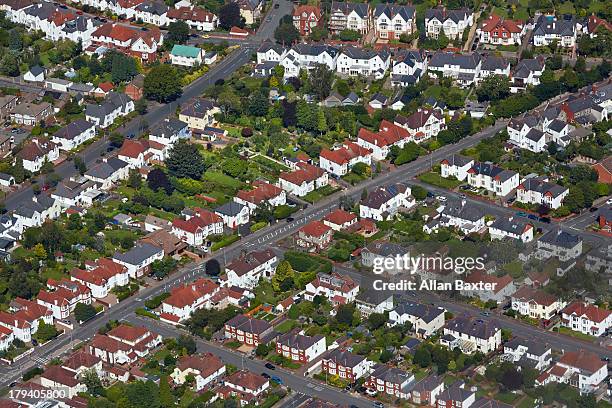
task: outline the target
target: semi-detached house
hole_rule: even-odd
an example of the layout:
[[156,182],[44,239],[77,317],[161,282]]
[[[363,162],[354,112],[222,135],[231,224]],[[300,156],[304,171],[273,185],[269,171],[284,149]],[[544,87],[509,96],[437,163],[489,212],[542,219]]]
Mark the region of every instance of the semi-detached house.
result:
[[324,353],[327,349],[325,336],[322,335],[308,336],[297,328],[276,338],[276,351],[278,355],[281,355],[291,360],[306,364],[314,360],[319,356]]
[[92,123],[80,118],[63,127],[53,134],[52,141],[55,143],[63,150],[69,151],[77,147],[88,140],[94,138],[96,134],[95,125]]
[[612,326],[612,311],[585,302],[575,301],[561,311],[561,325],[575,331],[597,337],[604,335]]
[[285,53],[279,64],[285,68],[284,75],[285,78],[295,77],[299,76],[301,70],[309,71],[313,69],[318,65],[322,64],[332,71],[336,71],[336,62],[340,51],[336,48],[328,45],[316,44],[304,44],[300,43],[295,45]]
[[200,31],[211,31],[215,30],[218,24],[218,17],[215,15],[202,8],[193,6],[186,7],[172,8],[167,12],[166,16],[168,23],[179,21],[183,21],[192,29]]
[[129,171],[130,167],[128,163],[116,157],[103,157],[101,163],[99,163],[90,168],[85,172],[84,177],[98,184],[102,190],[109,190],[114,187],[117,182],[127,179],[129,175]]
[[345,350],[338,348],[336,348],[323,357],[322,362],[322,370],[329,375],[333,376],[337,376],[352,383],[361,378],[367,375],[371,368],[372,363],[363,356],[357,355]]
[[475,318],[461,317],[457,317],[447,322],[443,330],[443,335],[440,340],[440,343],[452,349],[458,346],[465,354],[470,354],[477,351],[486,354],[490,353],[500,347],[502,343],[501,333],[501,329],[496,321],[487,321]]
[[468,171],[474,164],[474,160],[470,157],[465,156],[458,154],[454,154],[440,161],[440,165],[441,177],[446,178],[453,177],[460,181],[466,180],[468,176]]
[[426,71],[428,63],[427,58],[421,51],[415,50],[404,50],[398,52],[393,58],[392,63],[391,82],[393,86],[400,86],[404,87],[416,84]]
[[433,77],[439,73],[446,77],[453,78],[461,87],[468,87],[477,81],[481,68],[482,62],[482,58],[478,53],[464,54],[458,54],[441,51],[438,51],[431,57],[427,68],[430,76]]
[[94,104],[87,104],[85,111],[85,116],[87,121],[94,124],[98,127],[104,129],[113,124],[117,118],[126,116],[130,113],[134,111],[135,107],[133,102],[130,97],[123,93],[109,92],[108,96],[103,103],[98,105]]
[[318,220],[310,222],[299,230],[297,234],[296,244],[301,247],[314,252],[322,250],[328,247],[332,240],[333,236],[333,229],[324,223]]
[[407,5],[389,4],[377,4],[373,13],[374,28],[376,36],[380,40],[399,40],[402,34],[409,35],[416,31],[416,9],[411,5]]
[[329,174],[324,170],[311,164],[301,161],[296,164],[297,169],[290,172],[284,172],[279,175],[278,185],[289,194],[299,197],[302,197],[314,190],[329,185]]
[[468,171],[468,184],[474,187],[484,189],[494,193],[495,195],[503,197],[507,195],[519,185],[519,174],[511,170],[507,170],[494,165],[488,162],[476,162]]
[[258,207],[265,206],[274,207],[284,205],[286,204],[286,192],[281,188],[261,180],[256,180],[250,185],[254,188],[251,190],[239,190],[233,200],[248,207],[251,214],[255,213]]
[[532,288],[527,286],[523,286],[511,296],[511,308],[522,315],[537,319],[550,320],[566,305],[566,302],[558,298],[539,289]]
[[33,173],[39,172],[45,162],[53,162],[59,159],[59,149],[58,145],[49,140],[37,138],[33,138],[23,146],[23,148],[15,155],[22,160],[23,168]]
[[510,90],[513,94],[524,90],[529,86],[536,86],[540,84],[540,79],[545,69],[545,59],[541,57],[528,59],[523,59],[518,62],[511,74],[511,81]]
[[151,27],[146,29],[137,27],[129,26],[113,22],[103,24],[92,33],[92,45],[86,49],[86,53],[93,54],[100,47],[104,47],[116,50],[139,59],[144,62],[152,62],[156,60],[158,50],[163,44],[163,33],[156,27]]
[[245,289],[252,289],[258,285],[260,279],[265,279],[269,280],[274,274],[278,259],[275,253],[270,249],[255,251],[247,254],[229,263],[225,268],[225,277],[222,281],[222,285],[231,287],[234,286]]
[[193,376],[195,380],[194,391],[200,391],[207,387],[209,387],[220,379],[226,372],[226,368],[220,358],[211,353],[205,353],[201,355],[189,355],[181,357],[178,361],[174,370],[170,376],[176,385],[182,385],[188,380],[188,376]]
[[345,1],[332,1],[328,26],[331,33],[336,35],[345,30],[349,30],[356,31],[363,35],[369,31],[371,24],[370,16],[371,12],[370,7],[368,3],[356,3]]
[[554,183],[548,181],[548,178],[544,177],[529,177],[524,180],[517,186],[516,193],[516,198],[518,202],[529,204],[542,205],[552,209],[560,208],[563,203],[564,198],[569,194],[569,189]]
[[306,300],[311,301],[317,296],[323,296],[335,304],[346,304],[355,301],[356,297],[359,292],[359,284],[347,275],[343,275],[335,272],[331,274],[319,273],[315,279],[306,286],[304,296]]
[[210,100],[202,98],[194,98],[186,103],[179,113],[179,120],[180,120],[188,124],[189,129],[202,131],[207,127],[213,125],[214,121],[214,115],[220,112],[219,108],[215,106],[213,102]]
[[564,16],[561,18],[549,15],[541,15],[536,22],[533,30],[532,39],[533,45],[537,47],[542,46],[549,46],[554,40],[558,45],[560,47],[567,48],[574,47],[576,44],[577,33],[575,20],[573,16]]
[[402,324],[411,323],[414,331],[418,337],[427,338],[433,335],[445,325],[445,309],[439,307],[413,302],[403,302],[389,313],[389,326],[404,325]]
[[579,351],[566,351],[556,364],[536,379],[536,385],[542,386],[552,382],[568,384],[577,389],[582,394],[592,393],[598,389],[608,376],[607,362],[602,360],[597,354],[587,351],[581,350]]
[[487,19],[483,22],[481,26],[477,31],[481,43],[485,44],[504,45],[521,45],[522,41],[522,37],[526,32],[526,25],[521,21],[517,21],[501,17],[494,13],[491,13]]
[[156,0],[146,0],[134,7],[134,18],[143,22],[143,23],[150,24],[157,26],[164,26],[168,24],[167,14],[170,8],[162,1]]
[[379,126],[379,131],[375,133],[364,128],[359,129],[356,143],[361,146],[372,151],[372,158],[375,160],[385,160],[390,151],[391,147],[396,146],[399,148],[403,148],[405,144],[412,140],[412,136],[407,129],[396,124],[383,119]]
[[370,167],[372,160],[372,150],[360,146],[356,143],[346,140],[342,146],[334,149],[324,149],[320,152],[319,161],[319,166],[326,171],[337,177],[345,175],[350,171],[352,167],[358,163],[363,163]]
[[548,367],[552,360],[552,350],[550,346],[543,342],[522,337],[515,336],[509,341],[504,344],[504,355],[509,357],[508,360],[522,367],[530,367],[539,371]]
[[371,77],[375,79],[382,79],[390,67],[390,55],[388,51],[384,50],[376,51],[352,46],[348,46],[343,49],[338,57],[336,64],[336,71],[342,75],[355,76]]
[[474,15],[472,11],[466,8],[458,9],[446,9],[446,7],[439,7],[432,9],[428,9],[425,14],[425,28],[427,37],[437,39],[442,31],[448,39],[454,40],[458,38],[461,39],[465,29],[469,29],[474,23]]
[[190,283],[174,288],[170,292],[170,296],[162,301],[160,317],[163,320],[174,324],[182,322],[188,319],[194,311],[205,308],[206,309],[210,308],[210,302],[212,297],[219,292],[220,288],[218,284],[209,279],[201,278]]
[[129,275],[132,278],[138,278],[150,272],[150,266],[154,261],[162,259],[164,254],[162,248],[146,243],[137,243],[134,247],[127,252],[124,253],[116,252],[113,257],[113,261],[126,267]]
[[387,395],[393,398],[408,399],[411,394],[411,390],[415,380],[414,375],[401,369],[384,364],[375,364],[364,385],[367,388],[382,395]]
[[87,304],[92,304],[92,294],[90,289],[86,285],[66,279],[56,281],[50,278],[47,283],[47,287],[52,290],[48,291],[40,290],[36,299],[37,303],[51,310],[55,319],[67,319],[75,309],[78,303]]
[[112,260],[107,258],[101,258],[93,262],[87,262],[84,269],[75,268],[70,272],[71,280],[78,282],[88,287],[91,291],[93,298],[100,299],[107,297],[113,288],[120,286],[126,286],[129,282],[129,276],[127,267]]
[[267,322],[267,321],[246,316],[247,315],[239,314],[224,324],[225,337],[239,342],[248,346],[256,347],[260,344],[266,344],[267,342],[266,336],[272,333],[274,327]]

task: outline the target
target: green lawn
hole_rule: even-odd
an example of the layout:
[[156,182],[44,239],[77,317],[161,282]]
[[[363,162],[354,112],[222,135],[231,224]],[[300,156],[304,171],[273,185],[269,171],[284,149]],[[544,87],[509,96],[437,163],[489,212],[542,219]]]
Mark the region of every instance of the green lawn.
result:
[[517,408],[530,408],[534,406],[535,405],[535,401],[533,398],[526,396],[517,406]]
[[517,279],[523,276],[524,275],[522,262],[518,261],[515,261],[507,264],[502,267],[503,271],[506,272],[511,275],[513,279]]
[[277,326],[275,328],[276,331],[282,334],[286,333],[292,330],[297,324],[297,322],[293,320],[288,319],[283,322]]
[[463,183],[458,180],[454,179],[450,179],[444,178],[436,172],[428,172],[420,175],[419,178],[420,181],[436,186],[449,189],[453,189],[457,187]]
[[242,188],[243,184],[241,181],[224,174],[220,172],[212,171],[206,171],[203,176],[204,180],[211,181],[221,185],[236,189]]
[[215,251],[227,246],[228,246],[235,242],[239,240],[241,238],[237,235],[228,235],[223,237],[220,241],[215,242],[211,247],[211,251]]
[[309,203],[314,203],[319,201],[324,198],[340,190],[339,188],[335,188],[331,186],[327,185],[313,191],[309,193],[302,198]]
[[565,327],[559,327],[558,329],[560,333],[568,335],[585,340],[591,342],[595,340],[596,339],[592,336],[578,332],[577,332]]

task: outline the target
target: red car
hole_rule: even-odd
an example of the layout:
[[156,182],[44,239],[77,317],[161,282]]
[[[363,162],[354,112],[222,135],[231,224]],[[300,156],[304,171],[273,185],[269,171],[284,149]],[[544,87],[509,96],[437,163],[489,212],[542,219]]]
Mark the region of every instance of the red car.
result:
[[83,12],[79,10],[80,11],[76,11],[76,14],[79,15],[83,15]]

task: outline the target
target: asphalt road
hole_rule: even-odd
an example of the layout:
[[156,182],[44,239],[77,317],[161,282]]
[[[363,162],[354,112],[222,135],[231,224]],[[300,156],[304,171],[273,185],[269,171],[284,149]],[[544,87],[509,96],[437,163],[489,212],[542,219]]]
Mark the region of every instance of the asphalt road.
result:
[[[267,372],[268,374],[278,376],[283,382],[283,384],[292,390],[307,395],[345,406],[355,405],[359,407],[371,407],[374,403],[363,398],[340,390],[294,373],[279,367],[272,371],[265,367],[265,362],[257,359],[249,359],[242,353],[224,348],[214,343],[197,339],[198,352],[210,352],[221,358],[224,363],[232,365],[240,369],[246,369],[256,374]],[[153,320],[134,315],[131,315],[124,319],[136,325],[141,325],[146,327],[150,330],[158,333],[165,337],[176,337],[183,332],[172,326]],[[290,404],[282,406],[291,406],[291,402]]]

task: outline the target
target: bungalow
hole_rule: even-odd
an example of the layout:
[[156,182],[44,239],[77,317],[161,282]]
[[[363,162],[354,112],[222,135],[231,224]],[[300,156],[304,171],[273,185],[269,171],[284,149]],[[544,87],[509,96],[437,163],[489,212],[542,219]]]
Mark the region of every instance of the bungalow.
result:
[[219,285],[209,279],[201,278],[191,282],[174,288],[170,291],[170,295],[162,301],[161,308],[160,318],[172,324],[180,323],[188,319],[194,311],[205,308],[207,309],[211,307],[211,298],[218,293],[220,289]]
[[519,240],[525,243],[532,241],[534,237],[534,227],[525,220],[514,217],[502,217],[495,220],[489,227],[489,233],[491,237],[491,240],[509,238]]
[[266,344],[266,336],[272,333],[274,327],[267,322],[267,321],[249,317],[245,315],[240,314],[226,322],[224,328],[226,338],[238,341],[239,342],[248,346],[256,347],[260,344]]
[[442,31],[448,39],[452,40],[457,39],[461,39],[465,29],[471,27],[474,23],[474,13],[470,10],[466,8],[458,9],[446,9],[446,7],[439,7],[426,10],[425,15],[425,28],[427,37],[437,39]]
[[146,243],[139,243],[127,252],[123,253],[117,252],[113,256],[112,260],[117,263],[125,266],[130,277],[135,278],[141,277],[150,271],[150,265],[156,260],[162,260],[164,252],[162,248]]
[[522,367],[529,367],[540,371],[548,367],[552,360],[552,350],[550,346],[540,341],[519,337],[513,337],[512,339],[504,344],[504,355],[508,356],[508,360]]
[[276,353],[293,361],[297,361],[301,363],[306,364],[312,361],[325,352],[327,348],[325,336],[322,335],[308,336],[297,328],[287,333],[283,334],[276,339]]
[[185,45],[175,44],[172,49],[170,53],[171,62],[173,65],[177,65],[189,67],[192,67],[201,65],[203,61],[204,51],[203,49],[197,47]]
[[359,292],[359,284],[347,275],[342,275],[334,271],[331,275],[327,274],[319,273],[315,279],[306,285],[304,296],[306,300],[311,301],[317,296],[323,296],[333,303],[338,304],[346,304],[355,301],[356,297]]
[[284,172],[279,175],[278,185],[289,194],[293,195],[297,197],[302,197],[314,190],[329,185],[329,175],[327,172],[320,168],[300,160],[297,164],[297,169],[291,172]]
[[529,177],[524,180],[517,186],[516,193],[516,198],[518,202],[529,204],[542,205],[552,209],[558,209],[563,203],[564,198],[569,194],[569,189],[548,181],[547,177]]
[[167,11],[166,17],[169,23],[179,21],[183,21],[192,29],[199,31],[211,31],[215,30],[218,24],[218,17],[203,8],[194,6],[182,7],[175,8],[173,8]]
[[444,116],[437,110],[424,108],[418,108],[416,112],[406,117],[399,114],[394,120],[395,124],[408,130],[411,135],[413,140],[417,143],[424,141],[437,136],[440,131],[446,128]]
[[487,321],[475,318],[457,317],[447,322],[443,330],[443,335],[440,340],[441,344],[451,348],[459,347],[463,353],[470,354],[477,351],[487,355],[501,346],[502,342],[501,330],[496,321]]
[[374,31],[379,40],[399,40],[402,35],[410,35],[416,31],[416,9],[411,5],[402,5],[385,3],[376,5],[373,15]]
[[536,379],[536,385],[545,385],[552,382],[563,383],[568,384],[578,389],[581,394],[587,394],[595,392],[601,385],[608,376],[607,362],[600,359],[598,355],[588,351],[581,350],[579,351],[566,351],[556,364]]
[[585,302],[575,301],[561,311],[561,325],[575,331],[585,334],[598,337],[605,335],[612,326],[612,311]]
[[511,296],[511,308],[522,315],[537,319],[550,320],[566,305],[566,302],[558,298],[539,289],[535,289],[527,286],[523,286]]
[[175,384],[180,385],[184,384],[187,380],[188,375],[195,378],[194,390],[198,392],[210,387],[226,374],[226,367],[219,357],[211,353],[205,353],[201,355],[188,355],[181,357],[178,361],[174,370],[170,376]]
[[233,200],[238,203],[247,206],[251,214],[255,213],[258,207],[265,206],[274,207],[284,205],[286,204],[286,192],[281,188],[261,180],[257,180],[252,183],[253,190],[239,190]]
[[45,162],[53,162],[59,159],[59,146],[49,140],[45,140],[38,138],[33,138],[23,146],[23,148],[17,153],[17,157],[21,159],[23,164],[24,169],[34,173],[39,172]]
[[384,364],[375,364],[364,385],[366,388],[382,395],[387,395],[393,398],[407,399],[410,397],[412,388],[415,382],[415,378],[413,374],[397,368]]
[[265,279],[269,280],[274,274],[278,259],[275,253],[270,249],[251,252],[237,259],[226,265],[225,270],[225,277],[222,283],[223,286],[236,287],[248,289],[252,289],[258,285],[260,279]]
[[475,162],[473,166],[468,171],[468,184],[477,188],[483,188],[495,194],[495,195],[504,197],[506,196],[519,185],[519,174],[511,170],[506,170],[487,162],[483,163],[479,162]]
[[95,125],[83,119],[77,119],[55,132],[52,138],[52,142],[58,145],[60,149],[69,151],[77,147],[88,140],[94,138],[96,134]]
[[363,356],[357,355],[345,350],[338,348],[336,348],[323,357],[322,362],[322,370],[327,374],[333,376],[337,376],[352,383],[360,378],[365,376],[370,370],[372,363]]
[[477,31],[480,39],[480,43],[485,44],[504,45],[521,45],[522,40],[521,38],[526,32],[526,25],[521,21],[512,20],[501,17],[494,13],[491,13],[487,19],[483,22],[481,26]]
[[441,177],[446,178],[453,177],[460,181],[464,181],[468,176],[468,172],[470,168],[474,165],[474,159],[458,154],[454,154],[442,160],[440,163]]
[[249,222],[249,216],[250,212],[248,206],[241,204],[235,201],[230,201],[215,209],[215,213],[222,218],[224,224],[229,228],[234,229]]
[[299,230],[297,237],[296,244],[301,247],[309,249],[311,251],[318,251],[326,248],[331,243],[333,235],[333,229],[320,221],[316,220],[306,225]]
[[220,112],[219,108],[215,106],[213,102],[209,100],[201,98],[194,98],[185,104],[182,108],[179,114],[179,120],[180,120],[188,124],[189,128],[193,130],[203,130],[208,126],[212,126],[214,123],[214,115]]
[[357,217],[355,214],[347,212],[339,208],[333,211],[327,215],[323,218],[323,223],[330,228],[335,231],[340,231],[349,228],[357,223]]
[[389,326],[403,325],[408,322],[412,324],[412,328],[419,338],[427,338],[431,336],[444,326],[445,322],[445,308],[433,306],[412,302],[403,302],[389,313]]
[[380,187],[366,196],[360,203],[359,207],[360,217],[372,219],[378,221],[382,221],[392,219],[399,212],[401,208],[408,209],[415,205],[415,201],[411,194],[410,187],[402,183],[395,183],[397,184],[388,185],[384,187]]

